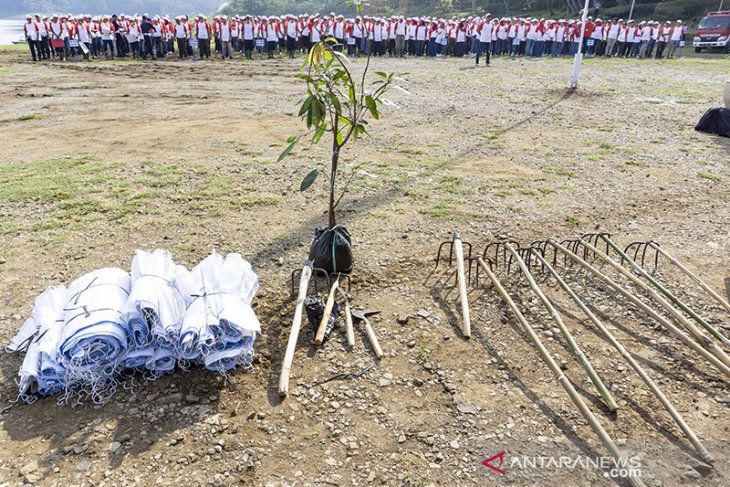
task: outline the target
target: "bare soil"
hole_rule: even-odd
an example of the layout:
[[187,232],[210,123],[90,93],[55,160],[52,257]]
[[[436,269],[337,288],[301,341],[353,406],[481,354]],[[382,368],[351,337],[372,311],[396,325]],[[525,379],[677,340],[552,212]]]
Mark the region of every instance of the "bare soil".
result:
[[[730,63],[725,59],[664,61],[588,60],[584,65],[580,90],[566,92],[570,60],[495,60],[490,68],[472,66],[473,60],[374,60],[377,70],[405,72],[410,95],[394,89],[382,120],[371,123],[371,135],[342,152],[346,165],[366,164],[343,203],[338,220],[352,232],[356,264],[351,293],[353,307],[382,311],[372,320],[387,357],[377,362],[360,327],[355,350],[349,351],[342,328],[321,349],[310,348],[308,330],[301,335],[291,377],[291,396],[283,402],[277,396],[278,375],[294,309],[289,290],[290,273],[304,261],[315,227],[326,223],[326,185],[321,179],[307,194],[297,191],[302,177],[326,160],[327,148],[303,145],[281,163],[275,162],[289,135],[301,134],[303,123],[295,116],[304,85],[294,78],[299,62],[107,62],[30,65],[18,51],[1,51],[0,62],[0,342],[9,342],[43,289],[105,265],[129,268],[134,249],[167,248],[182,265],[193,266],[210,252],[239,252],[252,262],[263,284],[254,304],[264,330],[257,342],[254,367],[223,377],[196,367],[148,383],[137,376],[106,405],[59,405],[50,397],[29,405],[14,403],[20,355],[0,356],[0,486],[35,482],[44,485],[626,485],[593,468],[517,468],[511,462],[520,456],[607,456],[606,450],[566,396],[495,291],[482,280],[470,292],[474,337],[463,339],[452,268],[433,265],[438,245],[456,231],[479,252],[502,235],[526,243],[550,237],[568,238],[595,231],[609,231],[619,243],[654,239],[725,296],[730,258],[730,141],[692,130],[707,107],[719,106]],[[674,422],[630,368],[557,288],[545,285],[584,350],[617,399],[619,411],[611,415],[523,279],[500,272],[504,282],[597,417],[627,455],[640,457],[642,479],[650,486],[730,484],[730,401],[725,377],[651,319],[587,275],[569,279],[648,372],[715,457],[714,468],[705,468]],[[728,314],[663,260],[657,275],[728,336]],[[482,465],[482,460],[506,450],[504,477]],[[372,363],[376,365],[360,378],[313,384],[338,373],[358,371]]]

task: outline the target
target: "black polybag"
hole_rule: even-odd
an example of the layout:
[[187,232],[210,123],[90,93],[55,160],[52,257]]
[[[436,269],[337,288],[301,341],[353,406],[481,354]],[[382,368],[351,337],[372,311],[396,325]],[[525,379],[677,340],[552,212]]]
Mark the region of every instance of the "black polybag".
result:
[[[305,298],[304,305],[308,320],[312,330],[312,338],[315,337],[324,313],[324,311],[326,304],[324,299],[314,296],[308,296]],[[325,328],[323,343],[328,339],[332,331],[336,325],[337,317],[340,311],[340,305],[335,302],[328,321]]]
[[333,228],[316,228],[314,240],[310,249],[309,260],[312,260],[314,267],[323,269],[330,274],[337,273],[348,274],[352,272],[353,266],[353,260],[350,235],[345,227],[337,226]]
[[730,108],[710,108],[703,116],[695,127],[695,130],[707,133],[714,134],[730,138]]

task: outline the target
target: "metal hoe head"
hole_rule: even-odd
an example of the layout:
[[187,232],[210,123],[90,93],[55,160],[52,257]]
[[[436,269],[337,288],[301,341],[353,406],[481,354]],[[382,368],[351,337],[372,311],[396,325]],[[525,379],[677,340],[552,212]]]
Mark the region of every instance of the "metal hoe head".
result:
[[472,246],[470,242],[463,241],[457,233],[454,233],[452,239],[453,240],[442,242],[439,246],[436,258],[436,262],[434,270],[436,270],[440,264],[441,260],[445,260],[445,256],[441,255],[447,245],[449,249],[448,260],[448,265],[452,266],[455,251],[454,246],[455,240],[461,240],[462,245],[467,248],[464,254],[464,259],[468,264],[467,272],[469,281],[471,278]]

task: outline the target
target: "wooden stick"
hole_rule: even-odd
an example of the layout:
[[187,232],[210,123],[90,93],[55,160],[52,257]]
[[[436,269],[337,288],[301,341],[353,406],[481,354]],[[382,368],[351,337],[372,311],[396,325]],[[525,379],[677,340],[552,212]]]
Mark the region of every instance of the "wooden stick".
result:
[[345,311],[346,331],[348,346],[351,348],[353,348],[355,344],[354,332],[353,321],[349,301],[346,295],[342,290],[342,288],[338,286],[338,290],[339,294],[343,297],[345,304]]
[[317,347],[323,343],[326,326],[329,320],[335,301],[335,296],[336,292],[339,287],[339,274],[330,290],[326,303],[324,313],[321,320],[315,337],[311,343]]
[[381,359],[384,355],[374,330],[366,316],[363,320],[365,325],[367,335],[369,340],[378,359]]
[[455,233],[452,242],[455,248],[456,257],[457,275],[461,305],[463,322],[462,323],[462,332],[465,338],[470,338],[471,334],[471,330],[470,313],[468,301],[466,282],[464,267],[464,258],[462,241],[459,235]]
[[668,299],[683,311],[689,315],[694,321],[705,329],[709,333],[719,340],[725,347],[730,348],[730,341],[715,328],[695,312],[647,272],[627,255],[623,251],[620,247],[615,244],[611,239],[604,235],[600,235],[602,239],[622,257],[622,259],[626,260],[634,270],[646,279]]
[[537,284],[524,261],[509,243],[505,243],[505,247],[511,254],[518,264],[533,291],[538,297],[550,314],[552,319],[556,324],[565,338],[568,345],[578,361],[589,376],[589,378],[603,398],[610,412],[616,412],[617,406],[613,397],[594,369],[592,365],[564,323],[559,314],[553,305]]
[[[502,299],[509,307],[537,349],[541,357],[561,386],[597,435],[604,446],[611,454],[615,460],[617,465],[625,465],[627,460],[622,456],[616,445],[587,406],[570,381],[562,372],[531,326],[527,321],[495,275],[481,257],[477,257],[477,261],[480,266],[485,271],[493,285],[500,295]],[[645,485],[640,478],[632,476],[627,479],[636,487],[641,487]]]
[[312,272],[312,261],[305,261],[300,278],[296,309],[282,366],[279,384],[279,395],[283,397],[288,396],[289,377],[290,371],[299,334],[301,327],[302,317],[304,305],[304,301],[307,295],[308,287]]
[[695,338],[699,343],[704,345],[708,349],[727,366],[730,367],[730,357],[713,341],[706,335],[693,323],[688,320],[675,308],[644,282],[630,272],[619,263],[614,260],[593,245],[583,242],[582,244],[605,262],[615,269],[662,306],[665,310],[669,312],[675,320],[686,328]]
[[683,331],[642,301],[594,267],[589,264],[583,259],[569,250],[561,244],[551,238],[548,242],[566,255],[579,265],[606,283],[609,287],[646,313],[663,326],[669,330],[691,349],[703,357],[719,370],[730,377],[730,367],[727,366],[690,337]]
[[611,344],[635,371],[664,407],[684,433],[705,462],[711,463],[715,460],[698,438],[694,432],[686,423],[680,414],[645,371],[623,346],[560,276],[557,272],[534,248],[531,252],[535,257],[556,280],[559,286],[568,294],[581,310],[601,332]]
[[709,294],[724,308],[730,313],[730,304],[720,295],[700,278],[683,265],[679,261],[664,250],[660,246],[653,242],[649,242],[649,246],[665,257],[687,275],[704,290]]

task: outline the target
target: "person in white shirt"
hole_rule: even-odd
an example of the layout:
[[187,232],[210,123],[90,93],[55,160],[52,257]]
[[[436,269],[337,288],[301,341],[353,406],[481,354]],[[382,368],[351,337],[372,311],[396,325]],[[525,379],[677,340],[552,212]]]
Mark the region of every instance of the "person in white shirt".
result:
[[671,22],[667,20],[664,25],[658,29],[657,48],[655,58],[658,59],[662,59],[664,51],[669,41],[670,33],[672,29]]
[[26,18],[26,22],[23,28],[25,37],[32,55],[32,60],[36,62],[41,59],[41,54],[39,46],[39,41],[40,37],[39,28],[37,24],[33,22],[32,18],[29,14]]
[[615,17],[607,27],[606,42],[606,46],[605,55],[609,57],[613,56],[615,52],[616,43],[619,35],[620,25]]
[[[189,35],[187,23],[183,23],[181,16],[175,19],[174,32],[175,38],[177,43],[179,59],[183,59],[188,57],[187,47]],[[130,27],[130,35],[132,32],[132,27]]]
[[670,36],[667,59],[674,59],[674,54],[681,41],[684,40],[686,29],[681,20],[677,20],[674,27],[670,34]]
[[47,21],[47,17],[44,17],[42,21],[40,15],[35,15],[35,22],[38,27],[40,36],[38,46],[41,55],[41,59],[46,60],[50,58],[50,52],[49,31],[50,27]]
[[486,60],[486,65],[489,66],[490,62],[491,45],[492,37],[493,25],[491,21],[491,14],[487,14],[481,23],[477,26],[478,46],[476,52],[475,64],[478,65],[481,53],[484,52]]
[[292,59],[294,58],[294,54],[296,50],[297,42],[299,31],[298,23],[295,17],[288,15],[286,19],[285,25],[286,39],[286,46],[289,58]]
[[225,16],[223,16],[220,21],[219,28],[219,32],[221,45],[221,49],[222,59],[232,59],[231,44],[232,32],[231,25],[228,18]]

